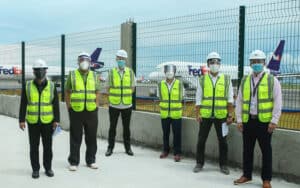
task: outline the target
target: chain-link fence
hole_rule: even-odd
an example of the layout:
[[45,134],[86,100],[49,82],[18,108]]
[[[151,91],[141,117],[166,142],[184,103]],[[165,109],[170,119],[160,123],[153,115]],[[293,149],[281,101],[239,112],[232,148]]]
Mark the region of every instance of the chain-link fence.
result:
[[50,79],[54,76],[60,76],[61,64],[61,43],[60,36],[55,36],[57,37],[52,37],[26,42],[25,49],[25,64],[26,62],[25,71],[25,78],[26,80],[33,79],[34,77],[32,67],[34,63],[37,59],[42,59],[46,61],[49,68],[47,70],[47,75]]
[[[123,32],[120,26],[109,27],[86,32],[68,34],[60,36],[26,42],[23,54],[20,44],[0,46],[0,90],[5,89],[6,94],[8,89],[21,87],[21,62],[25,62],[25,71],[26,79],[33,77],[31,66],[34,61],[39,58],[45,59],[49,66],[48,77],[56,81],[59,91],[64,91],[62,86],[69,71],[77,68],[77,57],[80,52],[84,51],[92,54],[97,47],[102,49],[99,60],[104,63],[104,67],[96,70],[100,77],[102,90],[101,105],[107,106],[107,96],[104,85],[109,69],[115,66],[115,52],[119,49],[124,38],[130,38],[137,43],[136,47],[131,46],[129,54],[136,54],[136,75],[137,79],[136,100],[136,109],[151,112],[158,112],[157,83],[164,79],[163,64],[175,64],[177,68],[177,77],[183,81],[185,89],[184,106],[184,117],[194,117],[196,84],[199,76],[207,70],[206,57],[209,52],[216,51],[222,56],[221,68],[222,72],[230,75],[235,89],[234,93],[237,93],[238,83],[243,75],[249,73],[249,53],[255,49],[260,49],[266,52],[268,62],[272,57],[281,61],[279,70],[276,74],[282,85],[283,99],[283,114],[280,121],[280,127],[299,130],[300,110],[300,69],[300,0],[280,0],[276,2],[238,8],[214,11],[166,19],[136,23],[137,30],[136,35],[131,33]],[[282,57],[273,53],[279,41],[284,41],[284,52]],[[19,73],[9,76],[10,72],[15,73]],[[61,75],[63,66],[65,71]]]
[[283,98],[283,112],[279,123],[280,127],[292,129],[300,129],[299,123],[300,121],[300,0],[282,0],[276,2],[263,4],[261,5],[247,6],[246,11],[246,21],[245,54],[245,66],[249,65],[248,54],[255,49],[261,49],[265,51],[267,55],[267,59],[269,62],[272,58],[276,58],[277,53],[273,53],[280,40],[284,40],[284,52],[282,56],[277,56],[280,60],[280,69],[277,76],[281,83]]
[[157,112],[159,111],[157,93],[157,83],[164,79],[163,65],[168,64],[174,64],[177,68],[176,76],[183,81],[185,88],[184,116],[194,117],[194,103],[196,87],[196,83],[203,68],[207,67],[206,60],[207,54],[213,51],[218,52],[222,57],[222,63],[223,71],[231,75],[233,79],[237,80],[237,70],[233,69],[234,65],[237,69],[238,49],[238,35],[239,13],[238,9],[232,9],[228,10],[223,10],[161,20],[146,22],[137,24],[137,75],[140,83],[137,88],[137,110],[143,110]]
[[100,100],[100,106],[107,106],[108,102],[107,97],[107,92],[105,86],[105,81],[107,78],[108,72],[115,64],[115,55],[116,51],[120,48],[120,29],[119,25],[114,27],[104,28],[87,32],[68,34],[66,36],[66,75],[68,70],[72,70],[72,68],[77,67],[77,58],[79,53],[84,51],[92,54],[97,48],[101,48],[101,49],[98,61],[104,62],[104,67],[100,69],[94,70],[98,73],[101,83],[101,90],[102,96]]
[[[0,87],[1,93],[16,95],[20,94],[21,84],[21,54],[21,45],[19,44],[9,44],[11,45],[6,45],[0,46]],[[15,82],[19,84],[16,86]]]
[[[212,51],[217,51],[222,57],[221,71],[231,76],[234,87],[235,93],[237,93],[239,74],[238,63],[242,63],[244,74],[249,74],[250,70],[248,57],[251,51],[258,49],[263,50],[267,55],[267,64],[274,54],[275,55],[274,51],[280,41],[284,41],[284,56],[277,56],[281,61],[280,69],[276,74],[282,85],[283,99],[283,113],[280,123],[280,127],[292,129],[299,129],[300,111],[300,65],[299,39],[300,27],[300,1],[294,0],[284,0],[271,3],[246,7],[244,16],[238,9],[224,10],[167,19],[141,23],[138,23],[137,42],[137,73],[141,83],[137,90],[137,109],[141,110],[157,112],[159,111],[156,89],[157,83],[164,78],[163,69],[163,64],[175,64],[177,67],[177,77],[185,83],[186,94],[184,102],[184,115],[190,117],[194,117],[194,104],[195,90],[193,82],[198,79],[198,74],[206,65],[206,55]],[[243,18],[244,17],[245,26],[240,24]],[[238,52],[242,47],[242,55]],[[239,62],[239,57],[243,60]]]

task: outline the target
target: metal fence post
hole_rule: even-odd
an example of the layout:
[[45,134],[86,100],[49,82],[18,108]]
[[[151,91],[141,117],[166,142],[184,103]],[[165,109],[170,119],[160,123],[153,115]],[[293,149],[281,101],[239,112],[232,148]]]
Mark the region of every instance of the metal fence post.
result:
[[21,43],[21,62],[22,66],[21,64],[22,70],[22,88],[24,91],[25,87],[25,43],[23,40]]
[[244,74],[244,57],[245,33],[245,6],[240,6],[239,11],[239,39],[238,56],[238,89],[239,87]]
[[[121,25],[121,49],[123,49],[127,51],[128,55],[128,66],[131,67],[135,74],[136,74],[136,23],[135,23],[132,21],[128,21],[122,24]],[[134,92],[132,98],[133,96],[132,106],[134,111],[136,108],[136,92]]]
[[65,101],[65,94],[64,90],[65,84],[65,35],[63,35],[65,34],[61,35],[61,101]]

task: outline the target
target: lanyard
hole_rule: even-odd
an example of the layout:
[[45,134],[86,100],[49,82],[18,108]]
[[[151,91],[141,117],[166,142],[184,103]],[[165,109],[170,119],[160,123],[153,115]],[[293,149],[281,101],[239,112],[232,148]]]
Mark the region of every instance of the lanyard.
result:
[[256,97],[255,96],[257,92],[257,88],[259,85],[261,81],[265,74],[264,72],[263,74],[256,85],[255,86],[254,80],[252,75],[252,87],[253,85],[252,97]]

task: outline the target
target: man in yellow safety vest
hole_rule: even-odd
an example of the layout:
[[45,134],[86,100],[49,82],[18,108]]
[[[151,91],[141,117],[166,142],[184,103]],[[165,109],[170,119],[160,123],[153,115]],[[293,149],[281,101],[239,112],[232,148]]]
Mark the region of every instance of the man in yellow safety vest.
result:
[[175,65],[170,64],[164,66],[164,71],[166,78],[159,83],[157,93],[159,96],[160,102],[159,107],[160,105],[160,112],[162,125],[163,135],[163,151],[160,157],[162,159],[167,157],[170,150],[169,143],[170,127],[172,124],[173,136],[174,158],[175,162],[179,162],[181,159],[181,147],[182,113],[182,106],[183,94],[184,90],[183,89],[183,85],[181,81],[175,78],[176,69]]
[[67,108],[69,112],[70,124],[70,154],[68,160],[70,164],[69,169],[71,171],[76,171],[80,161],[80,148],[82,140],[83,130],[85,134],[86,151],[85,160],[88,167],[92,169],[97,169],[98,167],[96,164],[97,140],[98,118],[98,110],[100,91],[100,85],[97,73],[89,70],[91,60],[91,56],[87,53],[83,52],[78,55],[78,69],[70,72],[66,84],[66,92],[65,97]]
[[241,83],[236,103],[236,113],[238,128],[243,133],[243,175],[238,179],[234,181],[235,185],[247,183],[252,180],[253,158],[254,148],[256,140],[258,141],[262,154],[262,170],[261,177],[263,181],[263,188],[271,188],[272,168],[272,154],[271,141],[272,133],[275,129],[278,123],[281,114],[282,102],[282,96],[280,84],[276,77],[264,71],[266,56],[264,52],[260,50],[256,50],[251,53],[249,58],[251,67],[253,72],[251,74],[244,76]]
[[228,176],[229,170],[227,166],[228,147],[227,142],[227,136],[223,134],[222,130],[224,127],[224,121],[228,125],[232,123],[233,101],[233,90],[230,77],[227,75],[219,73],[220,69],[221,61],[220,55],[216,52],[210,52],[207,57],[207,64],[209,68],[209,74],[202,75],[199,79],[196,94],[196,119],[200,126],[198,138],[197,150],[196,159],[197,163],[193,171],[196,173],[202,170],[204,163],[205,144],[212,125],[213,123],[217,134],[219,145],[219,159],[220,171]]
[[48,67],[45,61],[41,59],[35,61],[33,68],[33,73],[36,79],[27,81],[25,86],[22,91],[19,117],[20,127],[23,131],[25,127],[25,116],[28,126],[30,149],[30,157],[32,169],[32,178],[39,178],[39,172],[40,168],[39,159],[39,149],[40,137],[42,137],[43,149],[43,163],[45,170],[45,174],[49,177],[53,177],[54,173],[52,169],[52,158],[53,154],[52,149],[52,136],[53,132],[57,127],[60,120],[59,107],[59,102],[57,92],[54,83],[46,79],[46,71]]
[[112,155],[115,143],[116,129],[119,116],[121,114],[122,121],[123,127],[123,139],[126,153],[131,156],[135,155],[134,154],[131,149],[130,140],[130,122],[132,110],[132,93],[134,92],[136,83],[135,82],[135,76],[133,71],[129,67],[125,66],[128,56],[126,50],[118,50],[116,54],[116,59],[117,67],[110,70],[106,84],[107,89],[109,93],[109,114],[110,124],[108,140],[108,146],[107,151],[104,155],[108,156]]

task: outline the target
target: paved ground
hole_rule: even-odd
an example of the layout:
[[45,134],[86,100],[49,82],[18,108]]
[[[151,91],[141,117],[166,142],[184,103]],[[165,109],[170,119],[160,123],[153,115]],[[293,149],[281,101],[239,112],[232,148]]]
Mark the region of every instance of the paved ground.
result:
[[[0,116],[1,126],[1,139],[0,146],[1,150],[0,171],[0,187],[5,188],[45,188],[60,187],[83,188],[108,188],[112,187],[127,188],[176,188],[178,187],[197,188],[201,187],[206,188],[226,188],[233,187],[232,183],[234,179],[240,176],[240,169],[231,169],[231,173],[228,177],[220,173],[218,167],[211,164],[206,164],[204,171],[195,175],[192,171],[194,164],[194,160],[190,159],[184,159],[179,163],[175,163],[172,158],[162,160],[158,158],[159,152],[139,147],[132,147],[135,153],[134,157],[127,156],[124,152],[123,146],[119,144],[116,145],[115,152],[111,157],[107,158],[104,154],[107,144],[104,140],[98,140],[98,144],[99,148],[97,156],[97,163],[101,169],[96,170],[92,170],[86,167],[83,159],[77,172],[69,172],[67,168],[68,166],[67,159],[69,148],[69,138],[67,132],[63,132],[54,138],[54,150],[53,169],[55,173],[55,177],[51,178],[46,177],[41,169],[41,176],[38,180],[31,179],[31,169],[29,159],[29,152],[28,135],[27,128],[24,132],[18,129],[17,119]],[[299,188],[300,185],[285,182],[285,180],[273,179],[273,188]],[[253,182],[250,184],[235,187],[250,188],[257,188],[261,187],[261,182],[259,177],[255,176]],[[81,152],[82,160],[84,155],[85,147],[82,147]]]

